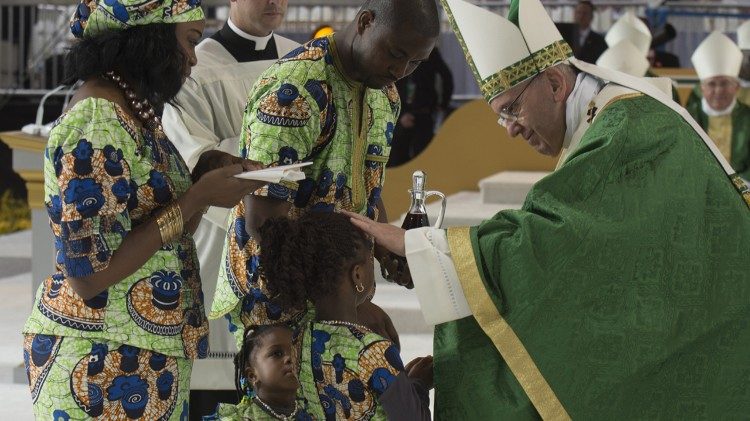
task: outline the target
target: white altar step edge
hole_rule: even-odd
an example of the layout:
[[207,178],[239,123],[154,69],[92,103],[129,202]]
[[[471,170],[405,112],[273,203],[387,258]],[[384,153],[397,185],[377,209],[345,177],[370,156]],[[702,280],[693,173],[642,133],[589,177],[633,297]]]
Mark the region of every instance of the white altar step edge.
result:
[[23,421],[33,421],[34,417],[31,396],[28,384],[12,384],[0,383],[0,396],[2,396],[2,405],[0,405],[0,419],[4,420]]
[[[31,229],[0,235],[0,257],[13,258],[32,258],[32,240]],[[0,278],[6,277],[3,273],[2,267],[0,267]]]
[[514,171],[505,171],[485,178],[479,181],[479,185],[481,196],[481,203],[486,204],[518,203],[522,204],[532,186],[550,173],[548,172]]
[[[30,288],[32,276],[30,272],[11,276],[0,276],[0,297],[12,297],[4,301],[0,308],[0,335],[3,339],[0,349],[0,395],[3,403],[0,407],[0,420],[26,421],[34,419],[30,392],[23,367],[23,338],[20,332],[31,310],[32,298]],[[7,257],[19,257],[19,253],[16,249],[9,256],[2,254]],[[7,236],[0,236],[0,244],[5,242]]]

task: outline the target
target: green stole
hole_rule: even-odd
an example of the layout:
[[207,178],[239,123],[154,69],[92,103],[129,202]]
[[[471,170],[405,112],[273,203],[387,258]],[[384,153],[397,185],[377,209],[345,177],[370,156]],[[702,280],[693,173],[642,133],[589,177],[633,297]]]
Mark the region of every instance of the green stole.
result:
[[750,412],[750,396],[745,393],[750,362],[747,352],[750,347],[750,287],[746,267],[750,234],[748,205],[710,151],[706,142],[685,119],[655,99],[644,95],[630,95],[605,104],[561,167],[532,188],[521,210],[503,211],[476,227],[448,229],[448,240],[463,289],[474,316],[438,325],[435,330],[436,420],[569,419],[741,418]]

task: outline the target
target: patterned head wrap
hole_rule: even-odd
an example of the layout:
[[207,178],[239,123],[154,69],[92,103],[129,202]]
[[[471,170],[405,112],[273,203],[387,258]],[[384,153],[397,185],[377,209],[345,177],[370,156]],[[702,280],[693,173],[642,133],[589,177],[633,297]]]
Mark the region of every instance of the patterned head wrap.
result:
[[200,6],[201,0],[80,0],[70,23],[71,31],[75,37],[79,38],[95,36],[105,31],[113,31],[122,30],[134,26],[162,23],[174,23],[196,21],[204,18],[203,10]]

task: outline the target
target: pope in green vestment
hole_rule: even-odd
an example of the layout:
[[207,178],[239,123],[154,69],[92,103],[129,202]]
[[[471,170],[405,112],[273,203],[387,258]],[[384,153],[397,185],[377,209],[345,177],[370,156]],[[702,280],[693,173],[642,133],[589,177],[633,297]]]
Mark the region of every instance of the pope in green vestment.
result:
[[[652,98],[642,96],[618,101],[605,108],[584,135],[577,151],[570,155],[564,165],[532,188],[521,210],[504,211],[471,230],[447,230],[452,254],[472,261],[474,269],[457,272],[464,288],[485,288],[497,312],[506,320],[568,413],[574,419],[630,419],[741,418],[750,412],[750,398],[746,388],[750,366],[750,292],[746,261],[750,247],[750,216],[746,205],[693,129],[671,110]],[[436,419],[538,419],[539,414],[481,326],[473,316],[436,326],[435,346]]]
[[[559,168],[533,186],[520,210],[505,210],[477,226],[443,230],[424,228],[397,233],[399,229],[351,215],[355,223],[393,251],[406,255],[425,318],[436,325],[434,346],[435,420],[613,419],[743,419],[750,414],[750,278],[746,265],[750,252],[750,190],[715,149],[701,128],[667,95],[633,77],[566,58],[567,51],[553,36],[554,27],[538,0],[523,0],[515,25],[463,0],[443,0],[443,5],[482,90],[490,103],[517,94],[503,93],[533,78],[558,66],[575,66],[574,76],[575,86],[565,100],[566,121],[575,132],[565,137]],[[526,123],[511,113],[513,103],[495,109],[505,127]],[[542,104],[546,88],[551,84],[526,90],[525,103]],[[528,52],[481,41],[500,37],[525,44]],[[523,135],[533,147],[534,138]]]
[[[685,118],[656,98],[638,92],[614,97],[588,110],[593,120],[564,158],[556,171],[533,186],[520,210],[503,211],[476,227],[449,229],[447,235],[452,260],[473,316],[436,326],[435,336],[436,418],[441,419],[636,419],[737,419],[750,414],[750,396],[747,392],[750,369],[750,276],[745,268],[750,251],[750,211],[746,186],[734,175],[735,186],[703,138]],[[527,1],[521,3],[519,27],[538,66],[540,55],[534,51],[522,20],[531,15]],[[453,15],[454,29],[462,30],[459,13]],[[597,74],[597,68],[577,66],[580,70]]]

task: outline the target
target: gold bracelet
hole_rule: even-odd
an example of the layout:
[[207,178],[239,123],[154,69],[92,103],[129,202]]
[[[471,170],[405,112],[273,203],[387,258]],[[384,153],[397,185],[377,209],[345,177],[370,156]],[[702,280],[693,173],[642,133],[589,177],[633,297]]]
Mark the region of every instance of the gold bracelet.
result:
[[167,224],[167,220],[164,210],[157,215],[156,221],[158,226],[161,239],[163,245],[167,243],[168,236],[166,222]]
[[184,224],[181,210],[178,204],[175,202],[170,206],[171,214],[171,226],[172,226],[170,242],[177,240],[182,234],[184,229]]
[[157,222],[162,240],[162,244],[168,244],[178,239],[182,234],[184,230],[184,223],[181,209],[178,204],[174,202],[160,212],[157,218]]

